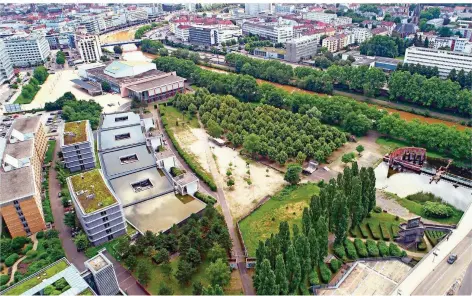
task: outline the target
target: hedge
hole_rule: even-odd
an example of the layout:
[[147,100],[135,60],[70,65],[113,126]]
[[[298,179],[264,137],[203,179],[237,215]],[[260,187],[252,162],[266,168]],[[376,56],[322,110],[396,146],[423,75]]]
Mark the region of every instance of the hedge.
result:
[[301,295],[311,295],[311,294],[307,287],[305,283],[304,284],[303,282],[299,284],[299,290],[300,288]]
[[318,273],[315,268],[310,274],[309,277],[309,281],[311,285],[319,285],[320,283],[320,281]]
[[425,232],[426,236],[429,240],[434,248],[445,236],[446,235],[445,232],[439,231],[430,230],[426,230]]
[[336,259],[332,259],[330,262],[330,266],[332,271],[334,272],[332,273],[335,273],[340,269],[341,265],[342,264],[340,260]]
[[355,246],[354,246],[353,242],[347,239],[344,242],[345,250],[346,248],[347,257],[354,260],[357,259],[358,259],[358,257]]
[[398,234],[399,230],[399,226],[394,224],[392,224],[391,227],[393,238],[398,238],[399,236]]
[[402,256],[402,252],[401,251],[397,245],[393,243],[390,243],[389,248],[389,250],[390,256],[394,256],[398,257]]
[[389,241],[390,239],[390,233],[388,227],[388,226],[385,222],[381,222],[380,225],[380,226],[382,237],[385,241]]
[[216,199],[209,195],[206,195],[200,192],[196,192],[195,195],[195,197],[207,204],[214,205],[216,203]]
[[359,256],[360,257],[364,258],[368,256],[368,253],[365,245],[363,241],[359,239],[355,239],[354,242],[354,244],[356,248],[357,252]]
[[339,258],[344,259],[346,258],[346,254],[344,246],[341,244],[337,245],[336,244],[333,248],[334,254]]
[[350,236],[353,237],[357,237],[357,235],[354,228],[351,228],[349,231]]
[[173,131],[169,127],[165,116],[163,116],[162,121],[164,128],[167,134],[171,140],[174,146],[178,153],[184,160],[196,175],[201,179],[209,186],[212,191],[216,191],[217,187],[211,175],[210,175],[198,166],[190,155],[182,149],[177,141],[174,136]]
[[379,250],[380,256],[385,257],[389,256],[389,249],[387,245],[384,241],[378,241],[377,244],[377,246]]
[[419,243],[417,248],[419,251],[423,251],[427,249],[426,243],[423,238],[420,243]]
[[379,224],[367,223],[367,225],[372,235],[372,236],[375,240],[379,240],[381,237]]
[[19,255],[15,253],[12,254],[5,259],[5,264],[8,268],[9,267],[13,266],[15,262],[19,259]]
[[378,257],[380,253],[377,245],[374,240],[368,239],[366,242],[367,252],[368,250],[369,257]]
[[368,232],[366,228],[366,225],[364,224],[360,225],[359,226],[359,227],[362,238],[367,239],[368,237]]
[[9,275],[0,275],[0,285],[2,286],[9,282],[10,277]]
[[319,266],[320,270],[321,279],[323,283],[329,283],[329,282],[331,279],[332,274],[330,269],[329,269],[325,263],[321,263]]

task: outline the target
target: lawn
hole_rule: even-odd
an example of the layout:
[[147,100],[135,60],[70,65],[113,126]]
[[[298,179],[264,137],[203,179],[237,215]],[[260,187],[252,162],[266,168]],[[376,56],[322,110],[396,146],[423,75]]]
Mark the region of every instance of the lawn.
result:
[[[160,110],[165,112],[165,116],[167,119],[168,124],[173,130],[177,132],[186,128],[186,126],[193,128],[200,128],[196,115],[190,116],[188,113],[184,115],[181,111],[176,108],[172,106],[163,106],[161,103]],[[177,121],[179,125],[176,125]],[[185,125],[182,124],[185,123]]]
[[45,155],[44,163],[46,164],[52,161],[52,160],[54,156],[54,151],[56,143],[55,139],[50,141],[48,141],[48,148]]
[[453,216],[452,216],[448,218],[437,218],[426,216],[423,209],[423,205],[421,203],[410,200],[406,198],[402,198],[398,197],[396,199],[397,203],[407,209],[412,213],[430,220],[441,223],[446,224],[458,224],[463,214],[463,212],[451,206],[452,207],[454,212]]
[[239,223],[240,230],[249,255],[251,257],[255,256],[256,249],[259,241],[269,238],[271,234],[278,232],[280,222],[284,221],[288,221],[291,227],[295,224],[301,227],[301,222],[303,209],[309,205],[311,197],[319,194],[319,187],[315,184],[310,183],[297,186],[288,186],[274,196],[263,205],[241,221]]
[[[383,239],[386,241],[392,241],[395,235],[392,231],[392,226],[397,227],[401,223],[406,221],[400,218],[396,221],[396,216],[384,212],[380,213],[371,212],[371,218],[365,218],[360,225],[353,230],[355,237],[360,238],[367,238],[376,240]],[[381,225],[382,225],[385,232],[385,238],[382,234]],[[360,232],[362,228],[362,233]],[[364,233],[364,235],[361,234]]]
[[[376,141],[376,143],[382,146],[388,150],[388,151],[392,151],[398,148],[403,147],[407,147],[412,146],[411,143],[405,142],[400,140],[392,139],[384,137],[379,137]],[[448,159],[451,158],[443,154],[437,153],[439,152],[434,152],[427,150],[427,157],[433,158],[437,158]]]

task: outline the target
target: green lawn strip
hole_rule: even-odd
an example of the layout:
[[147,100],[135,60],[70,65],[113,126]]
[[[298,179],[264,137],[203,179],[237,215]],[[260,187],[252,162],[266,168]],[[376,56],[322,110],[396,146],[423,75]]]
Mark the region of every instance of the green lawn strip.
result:
[[52,160],[54,156],[54,151],[56,143],[56,141],[55,140],[51,140],[49,141],[48,142],[48,148],[45,155],[44,163],[46,164],[52,161]]
[[425,218],[433,221],[445,224],[458,224],[463,214],[463,212],[451,206],[452,207],[454,212],[453,216],[452,216],[448,218],[438,218],[427,216],[425,215],[422,204],[414,201],[409,200],[405,198],[399,198],[398,196],[396,200],[398,204],[399,204],[410,211],[410,212],[414,214]]
[[108,253],[118,260],[119,260],[120,256],[117,253],[113,247],[121,240],[124,239],[128,239],[128,237],[126,236],[122,236],[117,238],[100,245],[101,246],[92,246],[86,249],[85,254],[86,258],[91,258],[97,255],[99,250],[100,251],[104,248],[106,249]]
[[[196,115],[190,117],[188,113],[184,115],[181,111],[176,108],[172,106],[167,106],[163,107],[161,104],[161,111],[164,111],[170,127],[171,126],[176,131],[185,129],[183,125],[182,125],[185,121],[185,124],[189,126],[191,128],[200,128],[197,117]],[[180,126],[176,126],[176,123],[178,119],[179,125]]]
[[373,222],[369,222],[368,221],[367,226],[374,239],[377,240],[381,239],[380,228],[379,223]]
[[[397,226],[401,223],[406,221],[400,218],[397,220],[396,216],[383,212],[379,213],[371,212],[371,218],[365,218],[362,222],[360,226],[365,228],[369,238],[376,239],[382,239],[380,227],[380,223],[383,223],[387,225],[387,227],[391,227],[393,225]],[[375,236],[372,232],[372,230],[375,232]],[[370,227],[372,225],[372,229]]]
[[372,237],[367,229],[366,225],[364,224],[362,224],[358,226],[358,228],[362,238],[366,239],[368,238],[372,238]]
[[308,206],[312,196],[319,193],[319,187],[315,184],[309,183],[304,185],[286,187],[278,194],[269,200],[263,205],[248,216],[239,223],[240,228],[249,256],[255,256],[256,250],[259,240],[266,240],[272,234],[278,232],[280,222],[288,220],[291,230],[294,224],[301,226],[302,213],[304,208]]
[[397,238],[399,236],[398,233],[400,229],[398,226],[399,225],[391,224],[391,228],[392,236],[393,238]]
[[381,221],[380,226],[382,237],[385,241],[389,241],[391,236],[390,237],[390,233],[389,228],[390,228],[388,224],[384,222],[382,222]]

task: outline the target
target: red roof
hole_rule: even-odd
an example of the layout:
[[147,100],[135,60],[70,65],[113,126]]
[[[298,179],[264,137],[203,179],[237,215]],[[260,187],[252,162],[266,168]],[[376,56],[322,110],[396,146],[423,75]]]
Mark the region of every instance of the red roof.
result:
[[388,30],[387,28],[383,27],[378,27],[376,28],[371,30],[372,34],[375,35],[385,32],[389,31]]
[[395,23],[390,21],[382,21],[381,24],[381,26],[386,26],[390,27],[395,26]]

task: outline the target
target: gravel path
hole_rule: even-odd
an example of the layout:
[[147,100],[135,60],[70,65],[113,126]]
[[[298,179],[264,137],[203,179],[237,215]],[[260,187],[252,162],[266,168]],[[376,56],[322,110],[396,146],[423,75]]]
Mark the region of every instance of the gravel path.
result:
[[[6,285],[10,285],[14,280],[14,276],[17,270],[19,264],[25,259],[26,259],[26,256],[23,256],[17,260],[12,267],[11,275],[9,280]],[[38,245],[38,241],[36,238],[36,233],[30,237],[33,242],[33,246],[32,250],[36,250]]]

